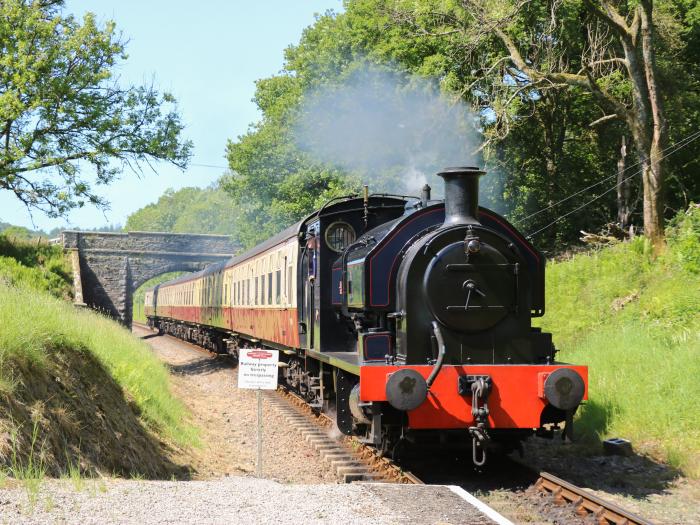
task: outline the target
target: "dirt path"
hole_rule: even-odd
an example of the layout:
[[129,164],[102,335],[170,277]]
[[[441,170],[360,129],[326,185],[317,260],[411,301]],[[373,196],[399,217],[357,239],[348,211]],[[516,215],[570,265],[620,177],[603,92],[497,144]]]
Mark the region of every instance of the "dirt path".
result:
[[[133,331],[135,335],[144,339],[151,347],[157,356],[169,366],[173,374],[172,385],[174,394],[183,401],[192,414],[194,424],[201,429],[202,448],[191,451],[188,458],[178,458],[195,469],[194,478],[203,480],[232,476],[253,474],[255,467],[257,405],[254,391],[237,389],[237,374],[231,360],[224,357],[216,358],[195,346],[168,336],[158,336],[146,329],[135,325]],[[287,428],[285,420],[273,407],[265,404],[263,409],[264,423],[264,445],[263,473],[265,478],[285,483],[336,483],[337,479],[323,464],[315,451],[302,440],[300,435]]]

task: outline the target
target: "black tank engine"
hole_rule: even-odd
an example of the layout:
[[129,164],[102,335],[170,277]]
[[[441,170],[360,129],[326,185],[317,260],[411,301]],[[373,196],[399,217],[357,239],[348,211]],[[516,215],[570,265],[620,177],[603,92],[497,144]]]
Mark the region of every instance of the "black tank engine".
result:
[[[334,303],[341,317],[351,321],[361,359],[359,379],[347,401],[349,418],[340,421],[344,399],[338,399],[340,427],[347,433],[356,432],[364,422],[370,438],[381,435],[390,441],[420,429],[441,429],[468,432],[474,440],[475,462],[484,462],[487,443],[498,439],[512,447],[535,430],[546,432],[543,425],[569,420],[586,393],[587,369],[556,364],[551,335],[532,326],[533,317],[544,315],[544,257],[502,217],[478,205],[478,180],[485,173],[474,167],[448,168],[439,174],[445,182],[445,204],[424,201],[417,209],[366,232],[342,254],[333,267]],[[378,411],[382,414],[383,431],[370,431]]]

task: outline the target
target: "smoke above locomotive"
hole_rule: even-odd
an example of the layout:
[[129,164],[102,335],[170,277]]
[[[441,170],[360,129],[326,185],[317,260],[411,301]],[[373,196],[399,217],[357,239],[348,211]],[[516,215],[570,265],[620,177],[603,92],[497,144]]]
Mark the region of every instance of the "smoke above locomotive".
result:
[[[370,182],[374,191],[405,192],[416,195],[426,182],[435,188],[437,197],[442,196],[442,183],[435,175],[443,166],[481,163],[477,150],[480,142],[477,131],[478,119],[461,99],[450,97],[441,92],[437,80],[418,77],[390,68],[366,65],[353,70],[340,84],[327,85],[306,93],[295,132],[298,147],[317,159],[356,174],[363,180]],[[394,186],[396,179],[401,179],[403,188]]]

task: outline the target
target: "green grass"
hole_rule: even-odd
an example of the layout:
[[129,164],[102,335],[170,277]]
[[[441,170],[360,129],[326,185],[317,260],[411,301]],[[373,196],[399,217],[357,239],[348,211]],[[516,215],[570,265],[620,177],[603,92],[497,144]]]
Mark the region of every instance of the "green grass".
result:
[[30,452],[27,457],[26,461],[22,461],[18,450],[16,433],[11,436],[12,448],[12,453],[11,464],[6,475],[10,476],[21,483],[27,494],[29,505],[33,508],[37,501],[40,488],[44,480],[46,474],[46,470],[43,462],[42,445],[37,452],[37,445],[39,434],[39,425],[34,421],[31,438]]
[[196,430],[184,421],[186,412],[182,404],[170,392],[168,371],[152,353],[145,343],[137,339],[127,330],[111,320],[92,311],[77,309],[68,303],[53,297],[47,293],[24,287],[15,287],[0,283],[0,390],[10,394],[16,386],[12,372],[14,364],[25,369],[30,365],[38,367],[47,367],[47,351],[51,348],[71,348],[77,351],[92,354],[102,365],[135,403],[142,419],[152,430],[180,445],[189,445],[197,442]]
[[60,246],[48,245],[45,240],[40,239],[28,240],[21,240],[0,234],[0,281],[13,285],[27,286],[39,290],[44,290],[59,298],[70,298],[72,291],[72,277],[70,265]]
[[589,402],[579,413],[578,428],[591,443],[609,437],[623,437],[631,440],[637,450],[669,463],[693,477],[700,477],[700,324],[700,209],[694,208],[690,213],[680,215],[671,225],[667,252],[659,258],[652,258],[649,247],[642,238],[548,265],[547,274],[547,313],[539,325],[554,334],[560,360],[589,365]]

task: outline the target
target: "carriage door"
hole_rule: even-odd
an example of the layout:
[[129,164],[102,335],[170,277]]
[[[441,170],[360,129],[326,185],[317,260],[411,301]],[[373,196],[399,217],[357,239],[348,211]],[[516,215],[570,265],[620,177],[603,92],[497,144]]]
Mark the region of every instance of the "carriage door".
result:
[[[314,300],[318,263],[317,238],[314,227],[309,227],[302,261],[303,291],[303,325],[305,329],[305,340],[307,348],[314,348],[315,317],[315,298]],[[304,335],[302,335],[302,342],[304,338]]]

